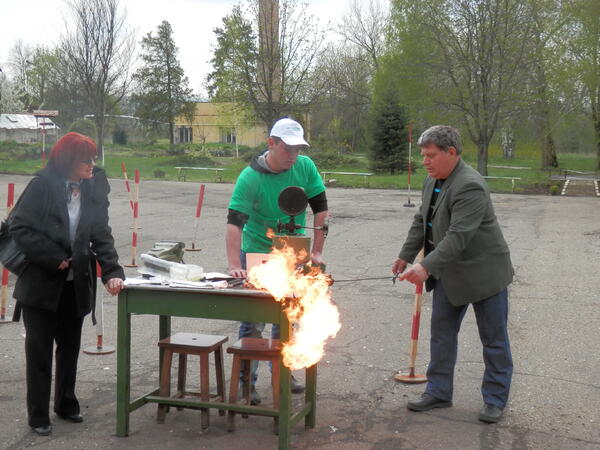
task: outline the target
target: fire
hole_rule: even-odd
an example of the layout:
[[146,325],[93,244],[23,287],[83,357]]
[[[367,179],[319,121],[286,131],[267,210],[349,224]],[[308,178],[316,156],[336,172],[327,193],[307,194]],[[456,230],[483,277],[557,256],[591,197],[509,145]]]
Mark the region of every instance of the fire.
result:
[[317,363],[323,356],[326,339],[335,337],[341,327],[337,307],[332,303],[329,286],[331,279],[317,268],[313,268],[308,274],[297,268],[295,262],[303,255],[297,255],[291,247],[285,247],[279,250],[275,249],[270,255],[269,260],[265,263],[251,268],[248,275],[248,281],[258,289],[266,289],[278,302],[291,297],[295,299],[285,310],[287,316],[290,322],[297,324],[289,342],[285,343],[282,348],[283,362],[288,368],[295,370],[311,366]]

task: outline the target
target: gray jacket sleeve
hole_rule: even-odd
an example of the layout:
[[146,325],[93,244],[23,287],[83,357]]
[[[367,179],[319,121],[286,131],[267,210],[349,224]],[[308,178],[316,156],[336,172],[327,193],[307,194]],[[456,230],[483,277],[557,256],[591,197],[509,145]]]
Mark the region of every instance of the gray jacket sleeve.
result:
[[423,208],[424,208],[423,203],[414,217],[413,222],[409,230],[408,235],[402,248],[399,255],[399,258],[409,263],[412,263],[423,246],[425,235],[424,237]]

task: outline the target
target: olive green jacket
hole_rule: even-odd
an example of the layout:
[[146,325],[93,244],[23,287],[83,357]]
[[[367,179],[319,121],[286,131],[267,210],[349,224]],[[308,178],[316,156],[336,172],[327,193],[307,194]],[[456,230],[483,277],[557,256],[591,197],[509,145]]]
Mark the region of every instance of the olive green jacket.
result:
[[[421,263],[431,275],[426,282],[427,291],[433,290],[435,279],[441,279],[444,289],[451,304],[457,306],[482,300],[500,292],[509,285],[513,277],[513,270],[508,246],[504,239],[493,208],[487,184],[480,174],[460,159],[453,171],[443,184],[432,213],[432,232],[435,249],[426,255]],[[399,256],[403,260],[412,263],[425,242],[426,218],[436,180],[428,176],[424,182],[421,207],[415,217]]]

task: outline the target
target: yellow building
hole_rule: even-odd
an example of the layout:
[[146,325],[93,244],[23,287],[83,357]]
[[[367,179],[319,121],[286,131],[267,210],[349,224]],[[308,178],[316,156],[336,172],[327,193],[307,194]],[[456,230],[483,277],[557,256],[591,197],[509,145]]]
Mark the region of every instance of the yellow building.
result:
[[197,102],[193,118],[181,116],[175,120],[175,143],[181,143],[190,142],[202,144],[207,143],[227,143],[243,145],[254,147],[266,143],[267,137],[267,127],[254,119],[249,119],[247,114],[233,103]]

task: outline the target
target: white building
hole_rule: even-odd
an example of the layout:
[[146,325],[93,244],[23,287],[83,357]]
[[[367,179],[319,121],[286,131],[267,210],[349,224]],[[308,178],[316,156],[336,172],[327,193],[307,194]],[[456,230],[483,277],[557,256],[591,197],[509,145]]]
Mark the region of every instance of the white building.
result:
[[0,114],[0,141],[15,141],[18,143],[36,143],[42,141],[42,132],[46,132],[46,142],[55,142],[57,137],[59,128],[48,118],[37,117],[29,114]]

